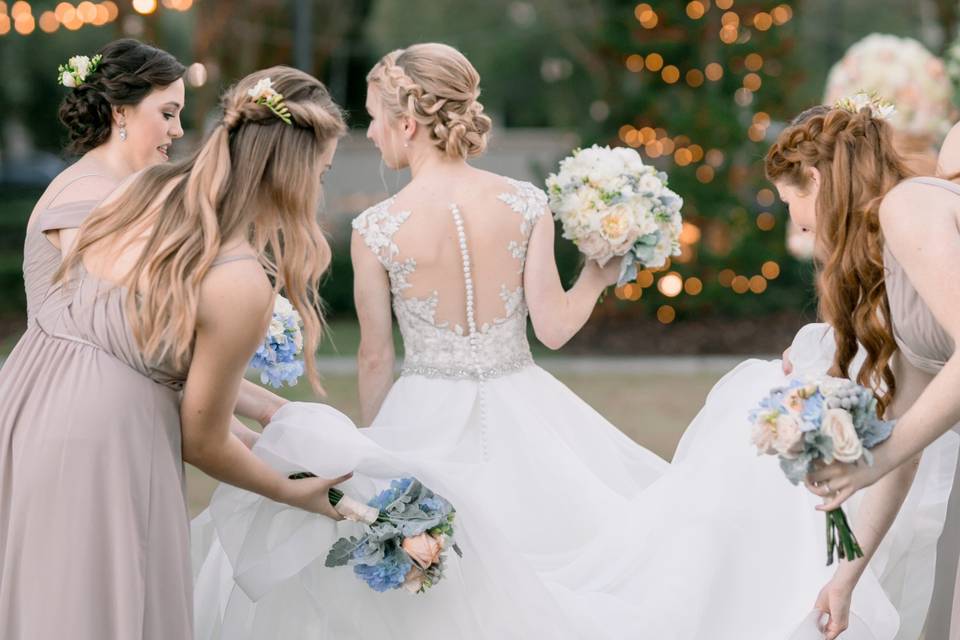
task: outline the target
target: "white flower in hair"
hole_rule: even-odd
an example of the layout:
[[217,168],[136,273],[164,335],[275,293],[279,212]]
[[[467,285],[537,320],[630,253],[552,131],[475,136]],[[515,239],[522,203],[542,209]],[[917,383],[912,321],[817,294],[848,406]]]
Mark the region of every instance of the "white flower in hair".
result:
[[277,93],[273,88],[271,79],[269,77],[259,80],[254,87],[248,91],[248,95],[256,101],[257,101],[271,97]]
[[74,56],[69,59],[66,65],[58,65],[58,82],[62,85],[69,88],[74,88],[79,86],[85,81],[87,77],[97,69],[100,63],[102,56],[99,54],[91,58],[80,55]]
[[878,119],[887,120],[896,113],[896,108],[892,102],[878,97],[876,93],[869,93],[861,91],[853,96],[841,99],[836,102],[835,107],[855,114],[860,112],[863,108],[869,108],[873,117]]
[[248,94],[255,103],[266,106],[279,118],[288,125],[292,124],[289,109],[285,106],[283,95],[273,89],[272,80],[268,77],[258,81],[254,87],[248,91]]

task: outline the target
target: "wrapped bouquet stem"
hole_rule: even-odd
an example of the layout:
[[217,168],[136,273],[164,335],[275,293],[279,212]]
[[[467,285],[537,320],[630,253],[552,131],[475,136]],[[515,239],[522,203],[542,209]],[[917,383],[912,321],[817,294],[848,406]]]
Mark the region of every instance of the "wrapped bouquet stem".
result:
[[[877,400],[872,390],[845,379],[826,377],[819,379],[799,379],[772,390],[750,414],[750,421],[753,425],[751,439],[760,454],[776,455],[788,480],[795,485],[801,483],[817,461],[828,464],[834,462],[872,464],[873,458],[870,450],[888,438],[893,428],[893,422],[882,420],[877,414]],[[849,561],[864,556],[842,508],[826,513],[826,537],[827,565],[833,564],[836,556]]]

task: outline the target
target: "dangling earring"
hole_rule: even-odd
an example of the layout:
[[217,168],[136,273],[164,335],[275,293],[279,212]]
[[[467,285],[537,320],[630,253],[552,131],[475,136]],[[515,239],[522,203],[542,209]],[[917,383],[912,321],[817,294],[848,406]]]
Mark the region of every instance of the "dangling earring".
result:
[[125,119],[120,122],[119,135],[120,141],[125,141],[127,138],[127,131],[125,125]]

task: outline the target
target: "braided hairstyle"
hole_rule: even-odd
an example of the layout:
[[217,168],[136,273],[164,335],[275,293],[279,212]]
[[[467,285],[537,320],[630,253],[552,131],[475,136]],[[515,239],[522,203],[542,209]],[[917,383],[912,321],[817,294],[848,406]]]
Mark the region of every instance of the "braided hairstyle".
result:
[[[313,357],[323,326],[318,282],[330,263],[331,251],[315,216],[321,195],[321,157],[332,143],[347,131],[342,112],[320,80],[290,67],[274,67],[248,75],[222,96],[223,118],[193,157],[144,170],[116,201],[96,210],[82,227],[74,247],[55,277],[61,280],[82,259],[84,252],[100,240],[122,236],[131,229],[152,228],[135,267],[121,283],[139,296],[127,296],[125,309],[140,347],[149,358],[183,367],[189,364],[200,286],[225,239],[244,235],[261,256],[261,264],[298,310],[304,323],[305,362],[308,377],[315,389],[322,392]],[[284,99],[291,123],[285,123],[268,106],[256,102],[247,92],[267,77]]]
[[893,129],[883,120],[873,116],[869,106],[855,113],[839,108],[816,106],[801,113],[780,134],[764,159],[767,179],[803,189],[810,185],[810,168],[817,168],[821,178],[816,204],[816,241],[820,258],[817,279],[820,314],[835,330],[836,351],[830,375],[845,377],[861,343],[866,351],[866,360],[858,375],[858,382],[874,389],[880,400],[880,411],[888,405],[897,388],[889,361],[897,348],[892,332],[891,317],[884,278],[883,239],[879,221],[879,208],[884,195],[911,173],[893,146]]
[[97,52],[102,56],[99,66],[78,86],[69,90],[59,107],[59,119],[67,129],[69,140],[66,149],[70,155],[81,155],[106,142],[111,132],[113,106],[136,105],[155,89],[166,87],[182,77],[186,68],[169,53],[133,39],[121,39],[108,43]]
[[382,103],[386,111],[395,118],[406,116],[412,117],[429,131],[433,144],[450,158],[463,159],[479,155],[485,151],[492,123],[480,102],[479,75],[471,63],[456,49],[447,45],[435,43],[424,43],[393,51],[382,58],[367,75],[367,82],[379,86]]

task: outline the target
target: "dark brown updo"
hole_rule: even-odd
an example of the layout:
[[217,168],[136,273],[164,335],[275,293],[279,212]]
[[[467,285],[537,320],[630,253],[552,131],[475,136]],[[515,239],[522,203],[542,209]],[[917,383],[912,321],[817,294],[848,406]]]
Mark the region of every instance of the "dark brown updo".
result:
[[183,76],[186,69],[177,59],[167,52],[133,39],[121,39],[108,43],[97,52],[102,58],[97,68],[76,88],[69,89],[59,109],[59,119],[67,128],[69,139],[66,149],[69,154],[81,155],[104,143],[110,136],[112,119],[111,106],[137,105],[154,89],[166,87]]

